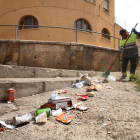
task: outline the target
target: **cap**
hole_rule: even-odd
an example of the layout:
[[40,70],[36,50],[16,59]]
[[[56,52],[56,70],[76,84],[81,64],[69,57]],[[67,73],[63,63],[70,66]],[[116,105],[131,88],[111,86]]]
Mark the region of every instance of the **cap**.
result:
[[122,35],[126,30],[125,29],[121,29],[120,32],[119,36],[120,35]]

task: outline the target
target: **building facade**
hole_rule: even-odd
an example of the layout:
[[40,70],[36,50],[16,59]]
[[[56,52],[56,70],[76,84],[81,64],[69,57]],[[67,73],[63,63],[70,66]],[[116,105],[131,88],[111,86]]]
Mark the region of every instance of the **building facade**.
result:
[[[21,1],[17,0],[1,0],[0,3],[1,7],[0,14],[0,25],[32,25],[30,26],[21,26],[17,27],[17,32],[15,26],[0,26],[0,39],[15,39],[17,35],[17,40],[27,40],[50,41],[73,42],[81,43],[90,44],[96,46],[105,47],[114,49],[118,49],[119,44],[119,40],[115,38],[97,33],[92,33],[95,32],[103,33],[120,38],[119,31],[122,27],[114,23],[115,19],[115,0],[56,0],[36,0],[38,1],[32,0],[28,1],[28,0]],[[82,29],[84,31],[78,31],[71,29],[54,28],[46,27],[42,26],[64,27],[71,28],[77,28],[78,30]],[[138,43],[139,46],[139,40]]]

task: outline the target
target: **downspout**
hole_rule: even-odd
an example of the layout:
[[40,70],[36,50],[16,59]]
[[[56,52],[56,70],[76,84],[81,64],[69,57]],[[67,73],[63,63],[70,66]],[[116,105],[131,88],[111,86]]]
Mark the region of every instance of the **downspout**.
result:
[[99,6],[99,12],[98,16],[100,16],[100,5],[105,1],[103,0],[103,1]]

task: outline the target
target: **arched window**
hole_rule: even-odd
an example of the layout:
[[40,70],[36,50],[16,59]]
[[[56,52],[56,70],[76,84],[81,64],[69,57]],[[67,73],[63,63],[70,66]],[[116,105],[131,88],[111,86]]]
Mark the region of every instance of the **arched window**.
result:
[[22,17],[19,23],[19,25],[33,25],[31,26],[19,26],[19,30],[23,29],[36,28],[40,28],[38,26],[34,26],[34,25],[38,25],[38,22],[36,18],[32,16],[26,16]]
[[86,31],[89,32],[91,31],[91,28],[89,24],[86,20],[82,19],[77,19],[79,20],[76,20],[74,24],[74,28],[86,30],[84,31],[88,30]]
[[[102,33],[105,33],[101,35],[103,36],[102,37],[106,38],[110,40],[110,36],[107,36],[110,35],[109,31],[105,28],[103,28],[102,31]],[[107,35],[103,35],[105,34],[109,34]]]

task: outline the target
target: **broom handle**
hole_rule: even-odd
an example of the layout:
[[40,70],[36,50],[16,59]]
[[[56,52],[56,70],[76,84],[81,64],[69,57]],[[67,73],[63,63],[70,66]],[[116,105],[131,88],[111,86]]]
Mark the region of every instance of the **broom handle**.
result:
[[[123,49],[125,47],[126,43],[130,37],[132,33],[132,30],[131,33],[128,37],[124,45],[123,44]],[[120,50],[117,56],[113,62],[111,66],[112,67],[118,57],[120,53]],[[137,28],[135,27],[139,24],[137,23],[134,28]]]

